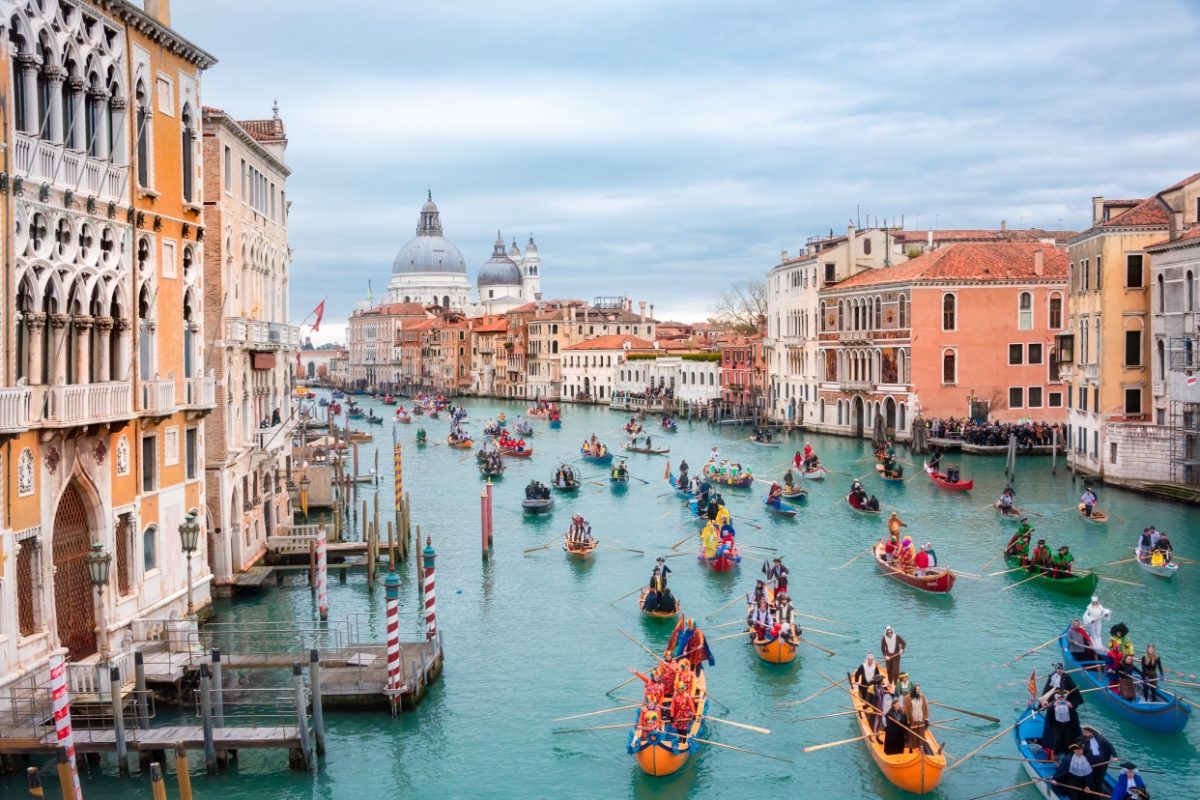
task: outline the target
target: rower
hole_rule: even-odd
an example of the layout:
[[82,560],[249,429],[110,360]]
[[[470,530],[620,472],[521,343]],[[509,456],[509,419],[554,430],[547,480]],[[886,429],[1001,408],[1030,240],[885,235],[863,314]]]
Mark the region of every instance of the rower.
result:
[[931,561],[929,551],[929,545],[927,544],[921,547],[920,551],[915,554],[914,559],[914,575],[917,577],[922,577],[926,575],[931,566]]
[[658,598],[657,606],[655,610],[662,613],[675,613],[677,610],[677,601],[669,587],[664,587]]
[[1158,539],[1153,546],[1152,557],[1161,557],[1163,564],[1167,564],[1171,562],[1173,553],[1173,547],[1168,537],[1165,533],[1160,535]]
[[1013,508],[1014,504],[1015,494],[1011,487],[1006,486],[998,500],[998,505],[1000,512],[1005,515],[1009,515],[1014,513]]
[[1029,567],[1030,572],[1039,572],[1043,574],[1050,574],[1053,560],[1047,545],[1045,539],[1039,539],[1031,555]]
[[878,499],[873,495],[871,495],[866,502],[866,508],[871,511],[878,512],[880,509],[880,503]]
[[888,522],[888,527],[889,533],[893,536],[898,537],[901,529],[907,526],[899,516],[897,512],[893,511],[890,515]]
[[755,640],[762,640],[766,638],[767,631],[773,627],[774,623],[774,619],[770,609],[765,600],[761,600],[752,610],[748,618],[748,624]]
[[1093,516],[1095,506],[1098,502],[1098,498],[1092,487],[1089,484],[1085,489],[1080,501],[1083,506],[1083,512],[1085,516],[1089,517]]
[[766,598],[766,588],[764,580],[757,580],[753,592],[753,596],[751,601],[752,607],[757,607],[761,602],[765,602]]
[[1074,560],[1074,556],[1070,553],[1068,545],[1062,545],[1053,558],[1053,565],[1054,577],[1058,578],[1069,577],[1071,574],[1071,565]]
[[696,710],[695,702],[692,697],[686,683],[681,681],[676,683],[675,692],[672,698],[671,705],[672,722],[676,732],[681,740],[688,734],[695,716]]
[[652,590],[660,593],[666,588],[667,582],[666,575],[671,572],[670,568],[665,564],[665,558],[659,557],[653,570],[649,585]]
[[772,482],[766,501],[767,505],[779,510],[782,506],[782,488],[778,485],[780,484]]
[[788,469],[784,476],[784,485],[788,490],[794,488],[794,477],[791,469]]
[[767,579],[775,584],[775,591],[777,595],[783,593],[786,597],[786,593],[788,586],[788,580],[789,570],[784,566],[780,557],[775,557],[772,564],[766,571]]

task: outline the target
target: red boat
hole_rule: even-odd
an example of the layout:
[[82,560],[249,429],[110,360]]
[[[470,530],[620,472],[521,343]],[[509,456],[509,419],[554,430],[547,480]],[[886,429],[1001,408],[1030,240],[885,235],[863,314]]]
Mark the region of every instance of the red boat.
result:
[[728,571],[741,562],[741,556],[735,552],[732,556],[724,552],[719,556],[712,558],[705,557],[702,553],[698,555],[698,561],[703,565],[716,572],[721,572]]
[[973,489],[973,480],[967,481],[950,481],[945,474],[938,472],[936,468],[932,467],[926,461],[924,467],[931,480],[941,488],[954,491],[967,491]]
[[870,509],[855,505],[852,499],[852,495],[848,494],[845,498],[848,505],[851,509],[861,514],[876,515],[880,515],[881,511],[877,509]]
[[533,451],[532,447],[527,446],[522,450],[518,450],[514,448],[501,447],[498,448],[501,454],[504,455],[514,457],[530,457],[533,455]]
[[885,542],[881,540],[874,545],[873,554],[878,568],[882,572],[900,582],[923,591],[938,594],[949,594],[956,580],[949,568],[940,567],[927,571],[926,575],[918,577],[888,563],[884,558]]
[[397,399],[391,395],[385,395],[382,399],[382,403],[386,405],[394,405],[397,403]]

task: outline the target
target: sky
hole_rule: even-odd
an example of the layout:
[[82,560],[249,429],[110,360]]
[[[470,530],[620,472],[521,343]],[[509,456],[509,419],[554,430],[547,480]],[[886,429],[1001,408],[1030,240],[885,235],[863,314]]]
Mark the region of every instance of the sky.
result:
[[1092,196],[1142,198],[1200,169],[1200,3],[1190,0],[1133,3],[1092,0],[927,3],[663,0],[431,2],[372,0],[333,4],[303,0],[174,0],[173,28],[220,59],[202,78],[202,100],[243,119],[269,117],[276,98],[288,133],[292,321],[297,324],[328,294],[319,342],[337,340],[355,302],[386,287],[395,253],[412,237],[427,189],[439,205],[445,234],[464,253],[470,277],[489,258],[497,228],[523,246],[532,232],[539,246],[544,297],[622,296],[655,304],[657,317],[699,321],[711,313],[715,295],[734,280],[764,276],[785,249],[795,253],[810,236],[895,220],[910,229],[1024,227],[1082,229],[1089,226]]

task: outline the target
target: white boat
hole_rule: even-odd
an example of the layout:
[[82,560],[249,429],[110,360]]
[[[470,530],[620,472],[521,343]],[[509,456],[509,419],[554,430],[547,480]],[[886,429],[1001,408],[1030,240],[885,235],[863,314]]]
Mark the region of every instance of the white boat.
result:
[[1169,579],[1175,576],[1179,568],[1178,564],[1171,562],[1156,566],[1151,563],[1147,560],[1143,560],[1139,550],[1135,547],[1135,557],[1140,567],[1145,571],[1159,577]]
[[828,471],[822,466],[818,466],[810,470],[803,469],[799,470],[799,474],[802,479],[809,480],[822,480],[828,475]]

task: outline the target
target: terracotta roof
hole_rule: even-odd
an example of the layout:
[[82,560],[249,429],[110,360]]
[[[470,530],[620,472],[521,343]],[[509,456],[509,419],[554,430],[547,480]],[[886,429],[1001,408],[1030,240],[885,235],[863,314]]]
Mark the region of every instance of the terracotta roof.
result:
[[1159,193],[1160,194],[1173,191],[1188,185],[1197,180],[1200,179],[1200,171],[1188,177],[1183,179],[1175,184]]
[[501,318],[500,319],[476,324],[473,328],[474,332],[479,334],[498,333],[506,332],[508,328],[508,324],[505,319]]
[[242,126],[251,137],[262,142],[287,142],[286,135],[283,121],[277,116],[271,119],[259,120],[241,120],[237,123]]
[[1186,230],[1174,240],[1167,239],[1148,246],[1144,249],[1151,251],[1171,248],[1177,246],[1194,246],[1200,243],[1200,223]]
[[388,316],[423,317],[427,316],[427,310],[421,303],[399,303],[383,304],[355,313],[359,316],[373,315]]
[[[824,291],[833,291],[871,285],[909,282],[1037,280],[1055,280],[1066,281],[1068,276],[1068,257],[1064,250],[1047,244],[1023,242],[998,242],[994,243],[964,243],[952,244],[925,254],[896,266],[871,270],[856,275]],[[1039,252],[1043,253],[1043,274],[1039,276],[1035,271],[1035,254]]]
[[1094,227],[1103,228],[1137,226],[1160,226],[1169,224],[1168,214],[1155,197],[1151,197],[1141,201],[1136,205],[1114,216]]
[[656,340],[659,350],[672,350],[676,351],[697,350],[706,349],[707,346],[692,339],[669,339],[659,338]]
[[404,324],[403,328],[406,330],[418,330],[416,331],[430,330],[434,329],[439,321],[434,318],[427,318],[412,322],[411,324]]
[[[1075,235],[1075,231],[1063,231],[1034,228],[1021,229],[951,229],[933,230],[934,243],[978,241],[1026,241],[1052,238],[1056,240],[1069,238]],[[892,232],[893,240],[901,244],[927,242],[929,230],[902,230]]]
[[631,349],[653,349],[653,343],[642,338],[626,335],[604,335],[562,348],[566,350],[622,350],[625,344],[629,343]]

